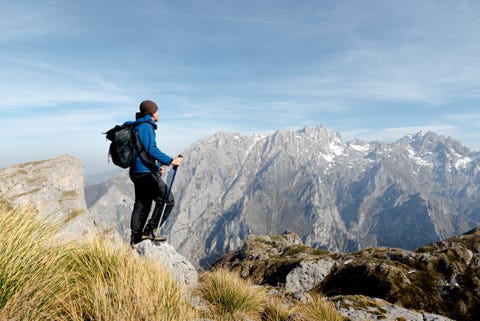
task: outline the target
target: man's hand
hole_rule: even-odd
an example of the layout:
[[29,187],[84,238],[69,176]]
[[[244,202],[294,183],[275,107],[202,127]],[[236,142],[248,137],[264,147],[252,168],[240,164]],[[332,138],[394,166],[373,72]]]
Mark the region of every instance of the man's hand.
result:
[[171,165],[176,166],[177,166],[177,167],[181,165],[183,160],[183,155],[181,154],[179,155],[175,158],[173,160],[171,163]]

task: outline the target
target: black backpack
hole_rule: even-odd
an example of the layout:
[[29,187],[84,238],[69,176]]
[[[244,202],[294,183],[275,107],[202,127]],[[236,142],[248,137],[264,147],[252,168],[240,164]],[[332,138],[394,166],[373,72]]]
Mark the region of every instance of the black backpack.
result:
[[138,137],[138,133],[134,135],[133,129],[137,124],[133,124],[131,125],[117,125],[105,133],[107,139],[111,141],[109,148],[109,156],[114,164],[122,168],[128,168],[132,166],[138,154],[140,156],[147,166],[157,167],[157,161],[146,152],[143,145]]

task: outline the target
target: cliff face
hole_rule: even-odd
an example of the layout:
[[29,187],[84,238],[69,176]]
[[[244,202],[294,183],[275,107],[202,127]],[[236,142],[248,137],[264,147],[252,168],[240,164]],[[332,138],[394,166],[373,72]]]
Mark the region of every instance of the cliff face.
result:
[[61,225],[62,239],[80,239],[97,232],[94,222],[87,209],[84,194],[83,164],[76,158],[67,155],[63,155],[53,159],[20,164],[0,169],[0,196],[14,206],[30,207],[37,211],[40,217],[50,220]]
[[130,238],[130,222],[134,201],[134,187],[128,175],[128,170],[124,172],[105,183],[101,183],[93,185],[87,186],[85,190],[85,196],[89,210],[93,218],[100,228],[104,230],[111,230],[116,232],[120,238],[128,242]]

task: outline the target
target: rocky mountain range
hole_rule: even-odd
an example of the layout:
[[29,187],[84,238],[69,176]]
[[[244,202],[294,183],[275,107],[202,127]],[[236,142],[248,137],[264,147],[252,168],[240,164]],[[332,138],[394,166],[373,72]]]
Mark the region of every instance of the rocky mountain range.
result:
[[[469,230],[480,224],[480,153],[471,151],[453,139],[430,132],[422,132],[404,137],[394,143],[368,142],[357,140],[343,142],[339,134],[324,126],[308,127],[296,131],[280,130],[271,135],[244,135],[220,132],[198,141],[184,151],[184,164],[179,168],[173,187],[176,203],[175,209],[164,230],[169,236],[169,242],[198,266],[208,267],[224,254],[241,246],[249,235],[264,235],[279,234],[287,230],[295,232],[305,244],[320,249],[347,252],[378,246],[397,247],[410,250]],[[129,237],[128,225],[133,201],[133,186],[125,172],[106,183],[87,186],[85,192],[87,205],[96,222],[104,227],[117,230],[125,240]]]

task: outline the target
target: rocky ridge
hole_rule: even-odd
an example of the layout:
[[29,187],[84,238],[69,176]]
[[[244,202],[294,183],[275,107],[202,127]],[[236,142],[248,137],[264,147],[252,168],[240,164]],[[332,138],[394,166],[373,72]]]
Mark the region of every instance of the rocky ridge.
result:
[[[394,321],[393,315],[405,317],[410,313],[417,313],[415,317],[411,316],[408,320],[445,320],[449,318],[456,320],[480,320],[480,227],[465,234],[428,245],[413,251],[404,250],[396,248],[371,248],[352,253],[338,253],[314,249],[303,244],[294,233],[265,237],[252,237],[238,250],[227,255],[217,262],[216,266],[225,267],[238,272],[243,277],[252,279],[258,284],[265,286],[278,287],[298,297],[307,292],[320,292],[330,298],[344,315],[356,320],[366,313],[372,318],[382,317]],[[408,313],[391,305],[408,309]],[[445,316],[443,319],[433,314]],[[426,311],[421,313],[414,311]]]

